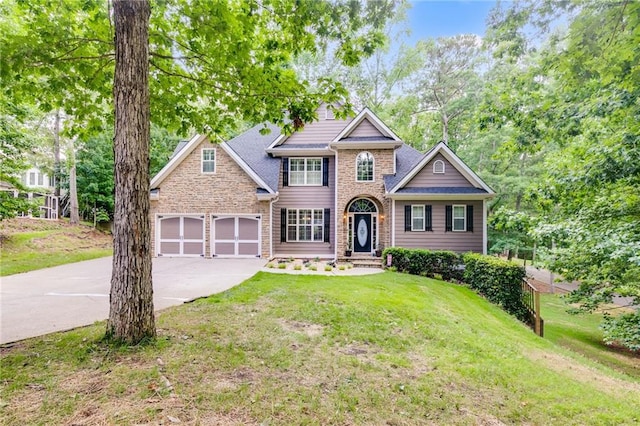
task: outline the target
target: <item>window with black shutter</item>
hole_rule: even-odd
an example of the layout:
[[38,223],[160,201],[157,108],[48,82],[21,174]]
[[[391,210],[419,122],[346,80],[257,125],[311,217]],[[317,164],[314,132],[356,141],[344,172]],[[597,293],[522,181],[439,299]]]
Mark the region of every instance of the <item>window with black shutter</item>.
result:
[[405,232],[411,231],[412,226],[411,205],[405,205]]
[[466,222],[466,230],[469,232],[473,232],[473,206],[471,205],[467,205],[466,208],[466,213],[467,217]]
[[329,186],[329,158],[323,158],[323,176],[322,185],[325,186]]
[[324,212],[324,242],[329,243],[330,241],[330,209],[325,207]]
[[280,238],[280,242],[286,242],[287,221],[287,209],[285,208],[281,208],[281,230],[280,228],[281,233]]
[[284,158],[282,159],[283,183],[283,187],[285,187],[289,185],[289,163],[288,158]]
[[445,208],[445,232],[451,232],[452,230],[452,226],[453,220],[452,215],[453,217],[453,210],[452,205],[446,205]]
[[433,231],[432,224],[432,206],[430,205],[425,205],[425,231]]

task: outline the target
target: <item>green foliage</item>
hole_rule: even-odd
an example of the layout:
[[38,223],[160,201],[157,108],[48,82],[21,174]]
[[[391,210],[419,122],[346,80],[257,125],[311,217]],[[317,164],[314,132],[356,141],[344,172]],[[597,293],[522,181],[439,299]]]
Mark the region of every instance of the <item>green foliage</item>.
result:
[[625,347],[631,350],[640,352],[640,313],[637,312],[633,313],[628,313],[617,316],[613,316],[607,315],[601,327],[603,331],[605,343],[612,345],[617,345]]
[[523,212],[518,212],[502,206],[493,212],[488,221],[489,245],[489,251],[492,253],[502,253],[508,250],[510,258],[514,252],[518,252],[521,249],[531,249],[533,242],[529,234],[529,232],[534,222],[530,214]]
[[522,320],[526,319],[527,311],[522,301],[522,282],[527,272],[521,267],[513,263],[495,257],[471,253],[463,255],[464,267],[464,282],[492,302],[500,306],[506,311]]
[[78,195],[79,207],[83,217],[92,219],[96,211],[107,212],[110,216],[114,210],[114,181],[113,172],[114,168],[113,137],[111,132],[104,132],[99,135],[88,139],[84,145],[76,154],[77,191]]
[[387,255],[391,255],[392,261],[390,267],[394,268],[398,271],[418,275],[433,277],[438,274],[446,281],[454,280],[458,281],[462,281],[462,271],[461,266],[462,260],[459,254],[451,251],[440,250],[410,249],[395,247],[390,247],[385,249],[382,256],[386,259]]

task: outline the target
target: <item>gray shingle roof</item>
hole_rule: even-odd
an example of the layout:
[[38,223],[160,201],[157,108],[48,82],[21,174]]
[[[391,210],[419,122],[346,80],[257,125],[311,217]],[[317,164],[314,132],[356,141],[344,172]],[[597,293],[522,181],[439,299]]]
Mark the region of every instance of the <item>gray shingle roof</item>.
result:
[[413,168],[416,165],[421,161],[424,156],[418,150],[408,145],[404,144],[397,149],[396,150],[396,171],[395,175],[385,175],[384,178],[385,189],[389,191],[407,175]]
[[410,188],[403,188],[395,192],[398,194],[487,194],[487,191],[481,188],[469,187],[414,187]]
[[328,148],[328,143],[316,143],[312,144],[284,144],[273,148],[273,150],[281,150],[286,151],[286,150],[309,149],[317,149],[319,150]]
[[391,142],[395,140],[393,138],[387,137],[381,135],[379,136],[369,136],[349,137],[343,138],[338,141],[338,143],[345,142]]
[[190,141],[186,140],[185,140],[178,142],[170,158],[172,158],[176,156],[187,144]]
[[[278,188],[280,164],[280,159],[271,157],[265,151],[274,140],[281,135],[280,128],[272,124],[268,123],[265,125],[261,124],[256,126],[228,141],[227,145],[238,154],[257,175],[261,177],[274,193]],[[264,135],[259,132],[265,127],[271,129],[270,133]]]

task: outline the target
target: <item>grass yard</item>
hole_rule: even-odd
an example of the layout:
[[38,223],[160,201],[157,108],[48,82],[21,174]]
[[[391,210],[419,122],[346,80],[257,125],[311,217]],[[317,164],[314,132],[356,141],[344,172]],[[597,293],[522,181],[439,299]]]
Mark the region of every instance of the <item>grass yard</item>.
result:
[[0,221],[0,244],[1,248],[0,263],[0,277],[28,271],[112,255],[112,236],[85,225],[71,226],[68,222],[21,218],[16,218]]
[[[540,339],[516,320],[463,287],[425,278],[388,272],[378,275],[337,277],[261,273],[239,286],[224,293],[161,312],[157,320],[159,336],[155,343],[135,348],[109,346],[101,342],[104,324],[24,341],[2,352],[0,417],[7,425],[38,424],[218,424],[222,425],[357,424],[415,425],[419,424],[486,425],[519,424],[542,425],[628,425],[640,423],[640,377],[632,372],[594,361],[573,351],[570,345],[557,345],[558,338]],[[547,333],[553,336],[564,324],[548,311]]]
[[621,349],[608,347],[602,341],[602,332],[599,328],[603,318],[602,314],[571,314],[567,313],[568,306],[561,296],[549,294],[541,294],[542,316],[545,322],[545,338],[574,352],[577,356],[591,359],[619,371],[640,378],[640,353],[634,355]]

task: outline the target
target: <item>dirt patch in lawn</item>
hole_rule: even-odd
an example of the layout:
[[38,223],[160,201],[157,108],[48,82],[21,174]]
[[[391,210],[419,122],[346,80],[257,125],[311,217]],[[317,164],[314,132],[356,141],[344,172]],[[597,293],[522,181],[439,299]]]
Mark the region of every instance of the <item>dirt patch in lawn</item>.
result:
[[606,375],[596,370],[557,354],[550,352],[531,352],[526,355],[535,362],[542,362],[546,367],[559,373],[567,375],[576,380],[593,386],[605,392],[615,395],[619,394],[625,390],[636,392],[640,392],[640,384],[629,382]]

